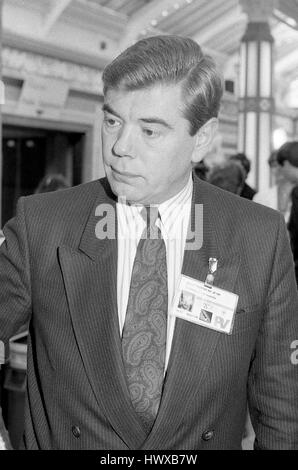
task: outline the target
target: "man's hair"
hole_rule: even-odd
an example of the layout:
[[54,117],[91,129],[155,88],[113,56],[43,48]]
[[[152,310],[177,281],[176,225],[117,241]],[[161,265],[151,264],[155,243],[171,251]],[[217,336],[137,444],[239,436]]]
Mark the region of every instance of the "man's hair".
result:
[[214,166],[211,171],[208,180],[208,182],[220,188],[239,195],[243,187],[245,180],[245,175],[244,170],[240,163],[232,160],[228,160],[227,162],[221,165]]
[[111,89],[119,89],[129,91],[149,88],[156,84],[175,85],[180,83],[182,87],[182,97],[184,104],[183,115],[190,123],[190,134],[194,135],[203,124],[213,117],[217,117],[223,90],[223,82],[221,74],[217,70],[215,63],[211,57],[204,55],[199,45],[191,39],[172,35],[165,35],[146,38],[139,41],[124,51],[107,66],[103,73],[104,95]]
[[240,163],[244,169],[247,175],[249,172],[251,167],[251,163],[250,161],[244,153],[238,153],[230,156],[230,160],[236,161]]
[[293,141],[291,142],[287,142],[282,145],[279,149],[276,154],[276,160],[279,165],[283,166],[284,162],[285,161],[289,161],[290,164],[295,167],[298,167],[298,141]]

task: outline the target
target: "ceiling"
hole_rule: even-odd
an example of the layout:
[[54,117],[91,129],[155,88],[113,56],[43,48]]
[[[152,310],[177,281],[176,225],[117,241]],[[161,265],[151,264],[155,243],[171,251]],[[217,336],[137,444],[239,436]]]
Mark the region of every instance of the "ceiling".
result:
[[[79,62],[101,68],[123,49],[138,39],[147,35],[170,33],[192,37],[208,52],[213,55],[223,69],[226,78],[233,79],[237,74],[239,44],[246,28],[247,18],[238,0],[3,0],[2,27],[3,45],[28,48],[34,50],[45,50],[57,56],[61,53]],[[298,109],[298,0],[273,0],[275,7],[270,22],[275,48],[275,72],[274,76],[277,93],[277,100],[285,106]],[[259,0],[250,0],[254,3]]]

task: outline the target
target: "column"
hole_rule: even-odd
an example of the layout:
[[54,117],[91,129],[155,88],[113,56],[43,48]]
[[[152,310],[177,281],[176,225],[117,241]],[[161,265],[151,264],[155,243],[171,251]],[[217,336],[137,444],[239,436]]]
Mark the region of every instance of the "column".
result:
[[251,169],[247,182],[257,190],[264,190],[270,186],[270,171],[268,163],[268,159],[272,149],[272,118],[274,110],[274,102],[272,90],[273,58],[273,39],[268,21],[275,5],[275,0],[240,0],[241,5],[248,18],[247,29],[241,41],[240,50],[239,104],[238,145],[238,151],[245,153],[251,161]]
[[2,111],[1,107],[4,102],[4,86],[2,82],[2,16],[3,0],[0,0],[0,231],[2,228]]

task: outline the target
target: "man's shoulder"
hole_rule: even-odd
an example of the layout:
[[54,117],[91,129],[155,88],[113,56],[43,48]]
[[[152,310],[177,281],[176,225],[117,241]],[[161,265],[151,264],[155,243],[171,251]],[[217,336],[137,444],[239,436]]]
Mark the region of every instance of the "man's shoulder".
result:
[[232,220],[236,223],[238,222],[242,223],[245,221],[262,225],[268,221],[270,223],[276,223],[282,216],[278,211],[271,208],[234,194],[203,181],[198,181],[198,191],[197,189],[198,198],[197,202],[203,204],[207,210],[213,213],[214,217],[218,220],[224,219],[228,222]]
[[79,210],[92,204],[97,197],[102,197],[102,199],[108,198],[109,187],[106,178],[100,179],[85,183],[65,189],[63,189],[56,191],[31,195],[23,198],[24,200],[24,204],[30,209],[35,210],[39,208],[51,210],[54,210],[59,207],[60,211],[76,208]]
[[31,228],[38,228],[38,230],[51,230],[52,227],[62,227],[66,226],[71,227],[80,226],[86,223],[87,219],[92,212],[93,208],[100,204],[110,203],[113,196],[109,186],[107,180],[104,178],[69,188],[52,192],[37,194],[21,198],[20,206],[24,212],[27,222]]

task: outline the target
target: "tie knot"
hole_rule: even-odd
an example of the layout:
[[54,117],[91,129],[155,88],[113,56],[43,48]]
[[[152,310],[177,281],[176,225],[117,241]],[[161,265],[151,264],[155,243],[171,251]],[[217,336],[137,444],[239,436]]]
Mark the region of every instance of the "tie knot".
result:
[[144,206],[141,212],[141,214],[148,228],[150,227],[154,227],[157,219],[158,219],[159,215],[158,208],[155,206]]

